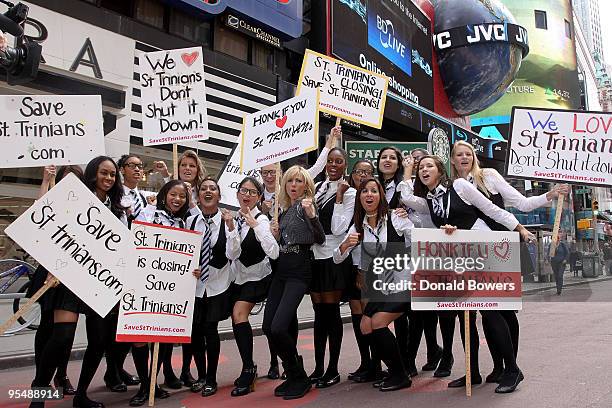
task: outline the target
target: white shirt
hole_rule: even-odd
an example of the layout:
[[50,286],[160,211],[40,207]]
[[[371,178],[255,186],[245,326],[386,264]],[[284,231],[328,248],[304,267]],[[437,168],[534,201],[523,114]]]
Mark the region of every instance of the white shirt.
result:
[[396,191],[396,185],[395,180],[391,180],[386,186],[383,183],[383,187],[385,188],[385,194],[387,202],[388,203],[390,203],[394,196]]
[[[148,191],[142,191],[137,188],[131,189],[124,185],[123,184],[123,188],[124,194],[121,203],[124,207],[130,208],[132,212],[134,211],[135,207],[134,208],[135,202],[134,197],[130,191],[134,191],[136,194],[137,200],[140,201],[141,209],[143,209],[149,205],[146,199],[149,197],[158,195],[156,193]],[[145,197],[145,202],[142,202],[141,194]]]
[[[362,242],[387,242],[387,221],[385,217],[379,225],[378,232],[376,236],[367,222],[367,217],[364,217],[363,226],[364,224]],[[398,217],[395,213],[391,213],[391,221],[398,234],[404,236],[406,247],[410,246],[410,239],[411,231],[414,227],[414,224],[407,218]],[[333,251],[333,261],[338,264],[342,262],[352,253],[354,265],[360,265],[361,255],[361,246],[359,245],[349,248],[342,254],[340,250],[340,244]],[[341,243],[352,233],[356,233],[355,225],[352,225],[346,235],[342,238]]]
[[[331,226],[332,234],[326,234],[326,239],[323,245],[314,244],[312,248],[315,259],[327,259],[332,258],[334,249],[340,244],[345,232],[348,227],[348,222],[344,230],[341,230],[337,233],[334,232],[333,225],[333,216],[332,214]],[[331,200],[334,200],[334,212],[335,210],[335,200],[338,189],[338,186],[342,179],[340,179],[333,181],[326,179],[321,185],[314,197],[315,202],[319,202],[321,195],[323,202],[323,206]],[[347,198],[348,189],[343,196],[343,203]],[[353,206],[355,193],[353,191]]]
[[[499,194],[503,197],[505,207],[513,207],[522,212],[530,212],[537,208],[545,206],[549,203],[546,193],[538,196],[526,197],[524,196],[507,182],[495,169],[487,168],[483,170],[483,180],[486,188],[492,195]],[[470,181],[476,186],[476,180],[471,176],[467,179]]]
[[321,151],[318,158],[314,165],[307,170],[309,174],[313,179],[317,177],[325,168],[327,161],[327,157],[329,153],[330,149],[325,146]]
[[[198,279],[196,290],[196,297],[203,297],[204,293],[209,297],[215,296],[226,291],[234,279],[229,261],[223,268],[219,269],[209,265],[209,278],[204,282]],[[211,248],[216,245],[219,235],[222,218],[221,212],[217,210],[217,213],[207,221],[201,214],[197,214],[188,218],[186,224],[187,228],[191,228],[194,220],[196,220],[194,230],[202,232],[206,231],[206,223],[210,227],[211,235]],[[226,240],[229,235],[228,229],[225,225]],[[229,258],[226,244],[226,256]]]
[[[511,231],[515,229],[519,222],[512,214],[494,204],[487,198],[473,185],[465,179],[460,178],[453,181],[453,188],[464,202],[477,208],[493,220],[503,225]],[[402,198],[402,202],[419,213],[429,213],[428,200],[414,195],[413,184],[402,181],[397,188],[401,191]],[[483,220],[478,218],[471,229],[474,230],[491,230]]]
[[[268,218],[264,215],[257,218],[258,224],[254,229],[255,237],[260,244],[266,256],[260,263],[247,267],[242,264],[239,259],[242,249],[240,245],[250,230],[250,228],[246,222],[242,226],[240,235],[236,224],[233,231],[227,233],[227,249],[226,253],[228,257],[232,262],[231,267],[236,284],[241,284],[251,281],[258,281],[264,278],[271,273],[271,266],[268,258],[277,259],[279,254],[279,247],[277,242],[270,230],[270,226]],[[249,212],[254,216],[260,211],[255,207]]]
[[338,235],[344,235],[352,221],[353,220],[356,196],[356,188],[351,187],[343,194],[342,204],[335,203],[332,217],[331,228],[332,233]]

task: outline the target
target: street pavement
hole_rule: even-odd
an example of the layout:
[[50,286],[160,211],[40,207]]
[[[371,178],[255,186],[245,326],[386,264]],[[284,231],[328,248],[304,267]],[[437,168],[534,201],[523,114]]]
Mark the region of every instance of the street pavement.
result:
[[[447,389],[448,380],[458,377],[465,370],[458,332],[454,349],[455,361],[452,377],[440,380],[432,378],[431,373],[419,373],[411,388],[392,393],[382,393],[367,384],[354,384],[346,380],[346,375],[358,366],[358,352],[350,324],[345,325],[340,367],[343,382],[328,389],[311,391],[305,398],[295,401],[286,401],[273,397],[273,388],[280,382],[268,380],[262,377],[267,371],[269,354],[264,336],[255,337],[255,360],[259,367],[259,378],[255,392],[243,397],[230,397],[233,379],[239,374],[241,366],[235,343],[231,340],[222,341],[220,365],[218,375],[219,391],[215,396],[204,398],[185,389],[172,392],[171,398],[155,402],[158,407],[197,407],[201,406],[230,407],[324,407],[357,406],[361,408],[386,406],[411,407],[425,406],[462,408],[473,407],[612,408],[612,382],[608,374],[612,364],[612,280],[603,280],[584,285],[568,286],[559,297],[553,289],[524,296],[524,310],[519,313],[521,324],[521,338],[518,362],[525,375],[525,380],[513,394],[505,395],[494,394],[494,384],[475,385],[471,399],[465,396],[464,389]],[[32,366],[0,371],[0,408],[25,406],[25,401],[8,400],[8,389],[27,389],[34,373]],[[127,394],[106,393],[102,379],[104,368],[103,362],[90,389],[90,397],[104,402],[107,407],[123,407],[137,390],[131,387]],[[308,371],[313,369],[312,329],[300,330],[299,347]],[[485,340],[480,338],[481,375],[486,375],[492,367]],[[81,361],[71,361],[67,372],[76,386]],[[64,401],[47,403],[49,407],[68,407],[72,404],[68,397]],[[174,352],[174,368],[180,367],[180,347]],[[417,366],[425,363],[424,345],[419,352]],[[128,357],[126,367],[133,372],[133,365]]]

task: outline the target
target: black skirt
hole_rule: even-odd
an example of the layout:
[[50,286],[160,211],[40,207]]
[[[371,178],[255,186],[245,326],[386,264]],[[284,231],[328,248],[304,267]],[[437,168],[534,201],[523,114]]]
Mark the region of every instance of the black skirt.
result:
[[[30,285],[26,293],[26,297],[29,298],[33,296],[38,290],[44,286],[46,278],[47,278],[48,272],[41,264],[35,271],[31,281],[30,280]],[[40,305],[42,311],[48,311],[53,310],[54,306],[54,299],[56,288],[50,287],[36,302]]]
[[410,311],[410,302],[368,302],[362,314],[371,318],[373,316],[377,313],[381,312],[394,313],[404,313]]
[[350,277],[346,287],[342,296],[342,301],[358,300],[362,300],[362,294],[361,290],[357,286],[357,278],[359,273],[359,269],[357,265],[351,265],[350,272]]
[[350,284],[351,270],[352,262],[351,258],[348,258],[340,264],[335,264],[332,258],[326,259],[315,259],[312,264],[312,278],[309,291],[319,293],[319,292],[344,291]]
[[56,310],[64,310],[79,314],[90,314],[94,311],[84,302],[64,285],[60,284],[61,285],[57,286],[54,294],[53,303],[54,304],[53,309]]
[[269,275],[258,281],[250,281],[239,285],[234,283],[231,286],[231,294],[232,304],[238,301],[242,301],[250,303],[258,303],[264,301],[267,297],[272,277],[271,275]]
[[194,325],[199,324],[222,321],[230,317],[232,309],[231,292],[229,288],[224,292],[215,296],[207,297],[205,293],[204,297],[195,299],[194,310],[194,317],[193,319]]

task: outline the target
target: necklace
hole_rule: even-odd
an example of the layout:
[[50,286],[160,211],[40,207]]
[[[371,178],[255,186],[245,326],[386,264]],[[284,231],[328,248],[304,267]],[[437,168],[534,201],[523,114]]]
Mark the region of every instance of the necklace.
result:
[[369,214],[366,213],[366,217],[368,218],[372,218],[377,216],[377,213]]

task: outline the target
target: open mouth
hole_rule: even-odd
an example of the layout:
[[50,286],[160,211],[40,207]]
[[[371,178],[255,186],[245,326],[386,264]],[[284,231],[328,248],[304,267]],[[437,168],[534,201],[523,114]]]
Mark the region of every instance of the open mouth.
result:
[[204,200],[207,201],[212,201],[213,199],[213,195],[208,193],[204,195]]
[[429,180],[430,176],[429,174],[422,174],[421,177],[423,181],[425,181]]

